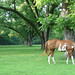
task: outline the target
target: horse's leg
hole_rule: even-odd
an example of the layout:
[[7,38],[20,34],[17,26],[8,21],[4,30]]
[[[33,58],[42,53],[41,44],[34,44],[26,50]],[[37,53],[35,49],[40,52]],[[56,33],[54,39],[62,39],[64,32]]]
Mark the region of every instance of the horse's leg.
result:
[[51,52],[49,49],[48,60],[49,65],[50,64],[50,60]]
[[74,60],[72,55],[72,51],[70,51],[69,50],[68,55],[66,63],[68,64],[69,56],[71,56],[72,62],[74,65]]
[[54,58],[54,49],[51,53],[52,59],[54,64],[56,64]]
[[73,65],[74,64],[74,60],[72,55],[71,57]]
[[74,61],[73,56],[71,51],[70,55],[72,60],[73,65],[74,63]]
[[68,52],[67,61],[66,59],[66,64],[68,64],[69,57],[69,53]]

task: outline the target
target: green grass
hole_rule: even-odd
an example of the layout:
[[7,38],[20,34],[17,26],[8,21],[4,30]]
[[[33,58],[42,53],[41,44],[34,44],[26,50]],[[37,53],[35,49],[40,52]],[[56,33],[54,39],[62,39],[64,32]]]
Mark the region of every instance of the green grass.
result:
[[51,64],[48,64],[48,58],[45,54],[45,56],[40,56],[43,52],[44,51],[40,50],[40,45],[35,45],[31,47],[26,46],[26,47],[22,45],[8,45],[10,46],[6,45],[8,46],[0,46],[0,75],[75,75],[75,65],[72,64],[71,59],[69,60],[69,64],[67,64],[65,63],[66,59],[63,55],[65,53],[61,52],[55,51],[55,55],[54,55],[56,63],[57,64],[53,64],[52,59],[51,60]]

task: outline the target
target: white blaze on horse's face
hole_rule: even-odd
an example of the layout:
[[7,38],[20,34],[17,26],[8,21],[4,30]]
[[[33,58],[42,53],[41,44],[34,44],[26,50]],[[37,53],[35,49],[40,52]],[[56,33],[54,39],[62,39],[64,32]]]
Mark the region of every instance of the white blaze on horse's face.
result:
[[66,51],[67,44],[65,43],[63,44],[65,45],[61,46],[61,42],[58,49],[58,51]]

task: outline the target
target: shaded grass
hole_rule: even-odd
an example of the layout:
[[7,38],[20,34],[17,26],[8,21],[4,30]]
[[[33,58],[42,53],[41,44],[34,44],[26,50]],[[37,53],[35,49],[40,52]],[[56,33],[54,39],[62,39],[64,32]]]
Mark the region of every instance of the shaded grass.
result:
[[56,64],[53,64],[52,59],[51,62],[50,66],[47,62],[47,58],[49,58],[45,55],[46,56],[40,56],[43,52],[43,51],[39,49],[41,48],[40,45],[35,45],[31,47],[20,45],[8,45],[10,46],[6,45],[8,46],[0,46],[0,75],[75,75],[75,70],[74,72],[75,65],[72,64],[71,60],[69,60],[69,64],[68,65],[65,63],[66,59],[67,58],[63,57],[63,54],[65,53],[61,52],[55,51],[55,56],[54,54],[55,58]]

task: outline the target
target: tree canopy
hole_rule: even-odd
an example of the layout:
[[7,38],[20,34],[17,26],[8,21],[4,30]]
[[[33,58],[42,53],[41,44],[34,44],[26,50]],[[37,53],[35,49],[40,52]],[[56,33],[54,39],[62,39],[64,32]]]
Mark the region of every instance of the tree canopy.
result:
[[[1,12],[0,17],[0,26],[2,26],[10,29],[15,31],[21,35],[23,39],[30,39],[28,38],[32,39],[35,35],[38,35],[41,41],[43,46],[44,46],[43,42],[44,44],[49,38],[50,37],[55,38],[59,38],[57,36],[58,35],[61,30],[63,32],[65,27],[69,27],[69,28],[74,30],[75,28],[75,18],[74,20],[75,16],[75,1],[73,0],[65,0],[67,1],[63,0],[0,0],[0,11],[1,9],[0,14]],[[67,4],[66,5],[68,6],[65,6],[69,12],[69,13],[66,17],[62,17],[62,15],[60,18],[60,13],[63,7],[63,5]],[[65,33],[61,34],[60,38],[61,38],[65,37],[62,35]],[[53,35],[51,34],[56,35],[56,37],[54,35],[54,37],[52,36]]]

